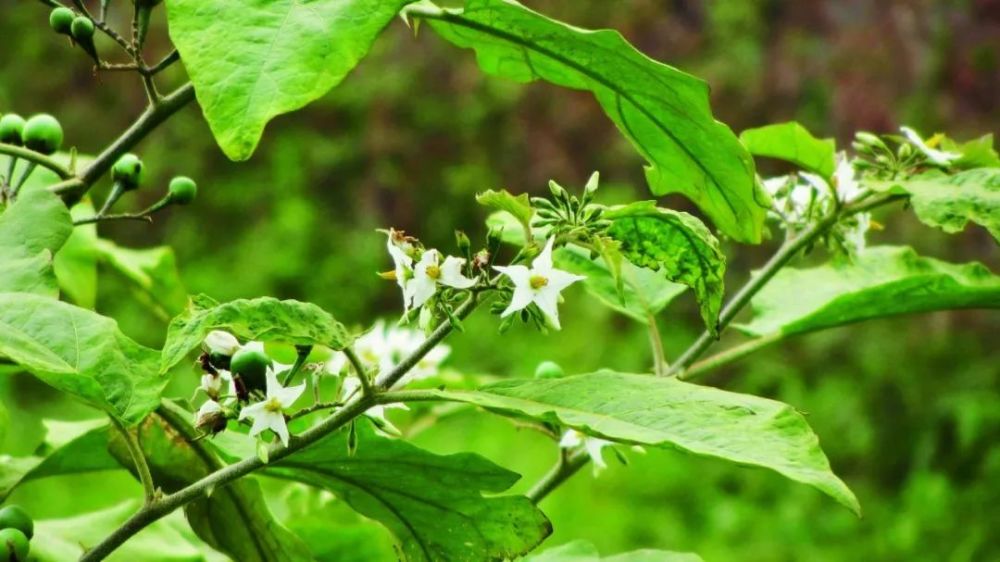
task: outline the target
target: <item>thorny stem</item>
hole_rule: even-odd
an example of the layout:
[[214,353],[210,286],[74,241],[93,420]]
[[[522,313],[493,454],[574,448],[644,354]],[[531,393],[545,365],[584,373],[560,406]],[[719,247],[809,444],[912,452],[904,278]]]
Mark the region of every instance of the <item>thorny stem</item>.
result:
[[99,222],[121,220],[132,220],[152,223],[153,221],[152,217],[147,214],[141,213],[123,213],[121,214],[113,214],[97,215],[73,220],[73,225],[76,226],[95,223]]
[[[133,55],[133,51],[129,42],[106,23],[103,18],[95,18],[88,9],[82,0],[73,0],[74,5],[80,13],[92,21],[97,29],[104,33],[118,44],[129,56]],[[45,2],[54,7],[62,6],[61,2],[53,1],[51,2]]]
[[351,364],[361,384],[363,392],[367,395],[373,395],[374,393],[370,376],[360,359],[354,351],[352,347],[346,346],[342,352]]
[[155,501],[156,495],[156,488],[147,462],[140,445],[136,436],[131,432],[115,418],[110,417],[112,424],[121,435],[130,453],[138,475],[144,490],[145,506],[149,506]]
[[[163,497],[143,507],[101,542],[82,556],[79,562],[94,562],[102,560],[137,533],[150,524],[186,504],[205,496],[209,492],[265,466],[257,455],[224,467],[173,493]],[[267,455],[269,462],[275,462],[311,445],[359,416],[376,403],[376,395],[358,394],[316,425],[291,439],[287,447],[276,444],[271,446]],[[386,390],[401,378],[452,331],[452,323],[442,323],[425,342],[387,374],[381,375],[374,386],[377,391]],[[479,300],[474,292],[455,312],[456,316],[463,318],[473,311]]]
[[[22,159],[39,165],[55,173],[59,178],[64,180],[72,178],[73,174],[65,167],[46,155],[34,151],[23,147],[4,143],[0,143],[0,154],[5,154],[15,159]],[[12,182],[13,178],[7,177],[8,181]]]

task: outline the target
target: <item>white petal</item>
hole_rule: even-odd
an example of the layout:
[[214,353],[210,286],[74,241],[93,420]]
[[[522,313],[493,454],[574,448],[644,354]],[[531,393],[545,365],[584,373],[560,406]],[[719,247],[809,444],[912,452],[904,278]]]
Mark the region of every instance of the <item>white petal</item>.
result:
[[269,398],[278,394],[282,388],[278,380],[274,369],[268,367],[266,370],[266,394]]
[[540,274],[544,275],[553,268],[552,254],[554,241],[554,237],[549,237],[543,250],[532,262],[532,269]]
[[438,251],[434,249],[424,251],[419,262],[414,267],[414,275],[418,277],[422,276],[426,277],[426,271],[428,267],[438,265],[440,259],[440,255]]
[[559,291],[546,285],[534,294],[534,302],[557,331],[561,329],[558,317],[558,306]]
[[515,287],[522,286],[530,287],[530,283],[531,271],[526,266],[520,265],[516,265],[512,266],[494,266],[494,269],[508,277],[513,283]]
[[242,349],[260,352],[261,353],[266,353],[263,342],[259,341],[249,341],[246,345],[242,346]]
[[582,442],[581,434],[575,430],[569,428],[563,435],[559,443],[559,447],[568,449],[579,446]]
[[441,267],[441,275],[440,282],[444,285],[460,289],[466,289],[475,285],[475,280],[466,277],[462,274],[461,269],[465,262],[464,259],[452,256],[448,256],[444,261]]
[[289,434],[286,422],[283,415],[279,413],[274,413],[274,415],[270,417],[269,421],[270,429],[277,434],[283,445],[287,447],[289,440]]
[[252,417],[255,419],[259,417],[267,411],[264,402],[258,402],[242,408],[239,415],[239,419],[242,420],[248,417]]
[[270,425],[267,415],[258,415],[254,417],[249,434],[250,437],[256,437],[265,430],[269,429]]
[[607,466],[602,455],[602,448],[610,444],[610,442],[605,440],[591,437],[584,438],[584,444],[588,454],[594,463],[595,469],[595,473],[606,468]]
[[344,371],[348,363],[345,355],[341,352],[336,352],[327,362],[324,367],[324,373],[332,375],[339,375]]
[[929,147],[916,131],[905,126],[900,129],[911,143],[913,143],[929,160],[938,165],[945,166],[951,162],[961,157],[961,154],[952,153],[939,150]]
[[275,395],[283,408],[290,408],[305,390],[306,385],[304,382],[296,386],[284,388],[280,388]]
[[230,356],[240,349],[240,342],[231,334],[221,330],[212,330],[206,337],[203,343],[209,353],[219,353],[228,356]]
[[409,296],[410,303],[412,307],[419,307],[426,303],[435,293],[437,289],[436,282],[425,274],[421,275],[416,275],[414,279],[410,280],[407,285],[407,292]]
[[529,306],[536,297],[535,291],[528,285],[516,285],[512,295],[511,302],[501,315],[501,317],[506,317]]
[[586,277],[574,274],[557,269],[552,269],[547,276],[548,284],[543,288],[547,289],[550,288],[558,292],[560,292],[575,282],[585,280]]
[[855,179],[853,166],[842,152],[838,158],[838,164],[835,172],[836,184],[836,189],[838,197],[842,202],[850,202],[862,191]]

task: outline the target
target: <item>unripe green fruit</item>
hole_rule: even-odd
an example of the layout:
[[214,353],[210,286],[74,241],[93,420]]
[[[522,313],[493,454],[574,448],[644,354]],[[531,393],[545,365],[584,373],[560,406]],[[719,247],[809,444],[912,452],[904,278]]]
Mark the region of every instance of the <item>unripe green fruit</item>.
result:
[[86,45],[91,43],[95,32],[95,28],[94,24],[89,18],[82,16],[78,16],[72,20],[70,30],[71,36],[80,43]]
[[0,142],[20,146],[23,144],[23,132],[25,124],[25,120],[20,116],[16,114],[11,113],[3,116],[0,120]]
[[127,153],[119,158],[114,165],[112,169],[112,177],[113,181],[120,183],[126,191],[133,190],[139,187],[144,177],[144,165],[139,157],[131,153]]
[[0,559],[4,562],[27,562],[30,548],[28,537],[18,529],[9,528],[0,530]]
[[178,204],[185,205],[193,201],[197,194],[197,188],[196,184],[191,178],[183,176],[173,177],[169,184],[168,191],[171,201]]
[[552,361],[542,361],[536,368],[534,375],[535,379],[549,379],[562,378],[565,374],[561,366]]
[[50,14],[49,22],[52,29],[58,33],[67,35],[71,35],[72,31],[72,25],[75,18],[75,14],[71,9],[64,7],[57,7]]
[[234,354],[230,362],[230,371],[235,374],[239,375],[246,386],[250,390],[264,390],[266,386],[266,369],[271,366],[271,359],[263,352],[251,349],[242,349]]
[[25,124],[23,134],[24,147],[49,156],[59,150],[63,141],[63,130],[57,119],[48,114],[39,114],[29,118]]
[[33,535],[34,524],[27,512],[17,505],[10,505],[0,510],[0,529],[5,529],[10,528],[17,529],[30,539]]

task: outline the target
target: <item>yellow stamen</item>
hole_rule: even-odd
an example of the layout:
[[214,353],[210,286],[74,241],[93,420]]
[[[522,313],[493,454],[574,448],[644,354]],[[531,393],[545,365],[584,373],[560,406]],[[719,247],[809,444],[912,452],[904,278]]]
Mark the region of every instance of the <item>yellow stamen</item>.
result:
[[427,267],[426,272],[427,276],[432,279],[439,279],[441,275],[441,271],[439,267],[435,265],[431,265]]
[[265,410],[271,412],[282,413],[282,405],[276,397],[270,397],[265,402]]
[[529,282],[531,287],[536,290],[546,286],[548,284],[548,280],[546,277],[539,275],[535,275],[530,277]]

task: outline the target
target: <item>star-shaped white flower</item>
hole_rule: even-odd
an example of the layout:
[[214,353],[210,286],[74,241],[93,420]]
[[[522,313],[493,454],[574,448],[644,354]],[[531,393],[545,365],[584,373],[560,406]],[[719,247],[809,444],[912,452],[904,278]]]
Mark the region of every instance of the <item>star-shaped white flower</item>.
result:
[[939,166],[947,166],[957,159],[961,158],[961,154],[939,150],[930,147],[914,129],[905,126],[900,128],[901,131],[912,144],[932,163]]
[[573,449],[583,446],[594,464],[593,473],[596,476],[607,467],[602,455],[603,448],[607,446],[613,445],[613,442],[598,438],[589,436],[572,429],[568,429],[563,435],[558,446],[565,449]]
[[408,247],[402,246],[399,240],[403,238],[400,232],[390,229],[388,233],[387,248],[394,265],[394,272],[396,281],[404,295],[404,309],[409,310],[409,299],[406,295],[407,285],[409,281],[413,278],[413,260],[407,252]]
[[276,434],[284,445],[288,445],[289,435],[284,415],[284,410],[290,407],[301,395],[305,389],[305,383],[292,387],[285,388],[281,386],[274,371],[268,367],[266,374],[266,400],[248,406],[242,409],[239,416],[240,420],[249,417],[253,417],[253,424],[249,433],[251,437],[255,437],[268,428]]
[[475,280],[465,277],[460,271],[466,260],[448,255],[441,264],[441,254],[436,250],[432,249],[424,252],[417,264],[413,266],[413,278],[407,281],[404,291],[404,298],[409,301],[409,307],[418,308],[428,301],[436,292],[439,284],[459,289],[467,289],[475,285]]
[[553,268],[552,254],[554,238],[549,238],[542,253],[535,258],[530,269],[524,265],[502,266],[493,266],[496,270],[507,276],[514,283],[514,290],[510,304],[501,316],[506,317],[535,303],[556,330],[560,329],[558,317],[558,301],[560,292],[575,282],[585,279],[585,277]]
[[[377,368],[379,373],[390,372],[404,358],[421,346],[425,340],[425,336],[416,330],[395,326],[387,327],[383,320],[378,320],[371,329],[356,340],[353,347],[360,360],[368,368]],[[420,380],[433,376],[438,372],[440,364],[451,353],[448,345],[440,344],[429,352],[400,380],[394,386],[398,388],[414,380]],[[348,362],[343,353],[337,353],[326,363],[325,372],[332,375],[340,375],[347,371]]]
[[[367,417],[376,419],[379,427],[387,429],[386,433],[395,436],[401,435],[400,430],[393,425],[386,417],[385,412],[388,409],[395,409],[410,410],[404,403],[395,403],[393,404],[381,404],[370,407],[365,413]],[[350,376],[345,378],[342,386],[341,393],[342,398],[344,399],[358,392],[360,387],[360,382],[356,376]]]

